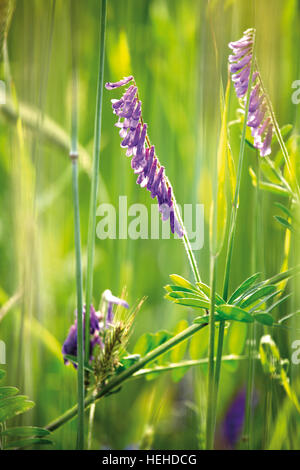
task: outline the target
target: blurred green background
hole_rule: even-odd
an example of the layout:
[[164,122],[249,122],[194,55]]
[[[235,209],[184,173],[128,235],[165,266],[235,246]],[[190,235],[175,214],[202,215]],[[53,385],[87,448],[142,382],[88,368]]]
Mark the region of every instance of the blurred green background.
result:
[[[7,346],[7,383],[18,386],[36,402],[36,407],[23,418],[27,424],[45,425],[76,402],[76,374],[74,369],[63,365],[60,349],[73,320],[76,303],[71,166],[67,150],[46,138],[40,130],[50,118],[70,136],[71,96],[71,64],[70,1],[56,0],[53,32],[51,28],[52,1],[48,0],[17,0],[8,36],[10,71],[20,110],[24,104],[30,118],[35,109],[41,111],[31,130],[23,122],[23,131],[1,106],[0,115],[0,305],[4,305],[14,294],[21,297],[1,321],[0,338]],[[149,127],[149,135],[172,183],[178,203],[204,203],[205,217],[205,240],[203,249],[195,253],[203,280],[209,283],[209,242],[208,229],[213,171],[220,127],[219,81],[227,82],[228,42],[239,39],[248,27],[257,27],[257,55],[265,85],[268,90],[280,125],[290,123],[299,128],[299,107],[291,102],[292,83],[299,78],[300,2],[296,0],[258,0],[108,0],[105,81],[115,81],[130,74],[134,75],[143,104],[143,116]],[[121,449],[148,441],[153,448],[195,449],[202,446],[206,394],[206,370],[200,367],[189,371],[179,383],[174,383],[170,372],[153,381],[138,379],[129,381],[118,394],[104,399],[97,405],[93,448],[107,447]],[[148,299],[137,316],[129,347],[130,351],[141,334],[165,329],[173,332],[180,319],[192,320],[194,313],[171,304],[163,298],[169,274],[176,273],[192,279],[180,240],[96,240],[94,279],[94,305],[98,305],[102,291],[108,288],[117,296],[126,286],[130,305],[146,295]],[[259,241],[254,227],[257,199],[247,168],[256,165],[256,153],[247,147],[240,199],[240,206],[231,280],[232,288],[256,271],[262,271],[264,278],[277,273],[284,262],[284,232],[273,218],[277,197],[262,192],[262,216]],[[85,269],[91,160],[93,140],[99,43],[99,18],[101,2],[96,0],[71,0],[78,4],[79,140],[85,151],[80,173],[80,199],[83,263]],[[121,94],[119,90],[115,92],[104,91],[99,202],[111,202],[118,208],[119,195],[128,195],[128,205],[138,202],[150,207],[152,201],[148,193],[137,186],[129,161],[121,148],[110,101]],[[247,366],[243,362],[222,368],[218,426],[236,392],[245,385]],[[291,424],[279,439],[276,446],[299,448],[299,421],[279,386],[274,389],[273,412],[274,425],[282,403],[287,409],[283,419]],[[245,351],[246,328],[235,323],[227,332],[224,352],[241,354]],[[70,449],[76,446],[76,421],[65,425],[54,434],[55,448]],[[258,364],[255,379],[259,400],[255,415],[257,430],[264,419],[264,377]],[[188,355],[195,359],[207,356],[207,332],[203,330],[190,342]],[[290,357],[290,346],[297,333],[289,330],[272,331],[284,357]],[[230,119],[235,120],[238,103],[232,88],[230,98]],[[235,161],[239,150],[239,134],[232,132],[231,144]],[[222,251],[218,274],[218,292],[222,286],[224,255]],[[281,316],[294,310],[298,299],[294,299],[280,312]],[[7,79],[7,71],[2,63],[2,78]],[[258,431],[256,446],[260,447],[261,437]],[[292,260],[297,256],[295,244]]]

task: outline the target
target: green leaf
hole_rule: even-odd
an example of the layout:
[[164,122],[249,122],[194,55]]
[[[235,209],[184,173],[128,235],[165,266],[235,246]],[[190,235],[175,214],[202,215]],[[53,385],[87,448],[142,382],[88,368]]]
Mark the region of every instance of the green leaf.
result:
[[234,291],[229,300],[229,304],[233,303],[233,302],[250,288],[257,280],[260,276],[261,275],[260,273],[256,273],[248,278]]
[[175,284],[178,286],[184,287],[193,290],[195,290],[195,286],[191,283],[185,279],[181,276],[179,275],[173,274],[169,276],[174,283]]
[[187,298],[181,299],[177,298],[179,299],[174,299],[174,302],[181,305],[194,308],[208,309],[210,306],[210,302],[205,300],[193,298]]
[[281,294],[282,291],[278,290],[279,291],[275,290],[273,293],[265,297],[259,302],[252,307],[249,311],[250,313],[254,312],[258,312],[259,310],[260,309],[264,311],[266,311],[266,304],[272,299]]
[[195,293],[190,291],[191,292],[176,291],[172,291],[165,295],[165,298],[173,301],[173,299],[182,298],[198,298],[202,299],[203,297],[199,292],[198,295],[195,291]]
[[269,313],[275,308],[277,307],[286,300],[291,297],[292,293],[288,294],[286,296],[282,297],[276,302],[269,307],[267,308],[266,312]]
[[[199,288],[204,294],[209,300],[211,296],[211,288],[205,284],[201,282],[197,282],[196,284]],[[222,304],[225,302],[223,298],[219,295],[216,293],[215,292],[216,303],[218,304]]]
[[221,305],[216,307],[216,309],[220,316],[225,320],[231,320],[249,323],[253,323],[254,319],[249,313],[238,307],[233,305]]
[[192,294],[198,293],[199,295],[199,293],[196,288],[192,289],[187,288],[185,287],[174,285],[167,285],[163,288],[168,292],[181,292],[194,293]]
[[[265,190],[272,193],[286,197],[290,197],[290,194],[288,190],[282,186],[271,183],[263,182],[265,181],[260,181],[259,186],[260,189]],[[255,173],[251,167],[249,169],[249,173],[251,177],[252,183],[254,187],[257,187],[257,177]]]
[[[281,127],[280,132],[283,138],[287,137],[289,133],[290,133],[293,128],[293,125],[289,124],[287,124]],[[277,143],[277,137],[275,133],[274,134],[272,138],[272,146],[276,141]]]
[[252,306],[256,301],[265,297],[271,294],[275,291],[276,291],[276,286],[275,286],[269,285],[271,286],[264,286],[257,289],[254,293],[250,295],[240,304],[241,308],[246,308]]
[[[64,358],[70,362],[76,364],[74,365],[78,365],[78,361],[77,357],[72,355],[66,354],[64,354]],[[88,371],[93,373],[94,371],[92,366],[86,363],[84,365],[85,370],[89,370]]]
[[10,396],[16,395],[19,391],[16,387],[12,387],[6,386],[8,387],[0,387],[0,399]]
[[256,150],[256,149],[252,143],[247,139],[245,139],[245,142],[251,149]]
[[6,421],[6,420],[14,417],[27,411],[33,407],[34,403],[25,396],[17,396],[15,397],[8,397],[0,401],[0,422]]
[[226,230],[227,221],[226,174],[226,169],[228,146],[228,135],[227,122],[228,106],[230,87],[230,79],[228,79],[225,96],[224,103],[222,102],[223,92],[222,82],[220,85],[221,109],[222,116],[221,121],[222,121],[217,154],[217,168],[216,195],[212,204],[210,227],[210,235],[212,252],[215,256],[221,251],[224,241]]
[[138,354],[143,357],[144,356],[153,349],[164,343],[164,342],[173,337],[173,335],[167,331],[163,330],[156,333],[155,334],[151,333],[146,333],[140,337],[135,346],[133,352],[133,354]]
[[[193,322],[193,323],[202,324],[209,323],[210,321],[210,315],[205,315],[197,317],[196,317]],[[215,322],[221,321],[224,320],[223,316],[218,314],[219,313],[215,313],[214,318]]]
[[5,377],[6,373],[5,371],[0,369],[0,380]]
[[120,362],[120,366],[117,368],[116,373],[118,374],[132,366],[135,363],[140,360],[141,357],[140,354],[130,354],[132,355],[128,355],[122,358]]
[[275,215],[274,217],[280,224],[284,226],[284,228],[288,229],[292,231],[294,231],[294,228],[293,227],[287,220],[280,216]]
[[48,430],[43,428],[30,426],[25,426],[23,427],[12,427],[2,431],[0,434],[2,436],[6,436],[11,437],[9,436],[18,437],[42,437],[47,436],[51,434]]
[[284,205],[278,202],[276,202],[273,204],[277,207],[289,217],[292,219],[293,219],[293,215],[290,210],[291,209],[289,209]]
[[290,279],[299,274],[300,274],[300,265],[297,266],[292,268],[291,268],[268,279],[263,282],[263,284],[268,284],[266,285],[272,284],[274,285],[282,282],[283,281]]
[[270,314],[266,313],[254,313],[253,315],[256,321],[264,325],[271,326],[273,325],[274,321],[273,317]]
[[14,449],[19,448],[17,449],[29,447],[36,445],[53,445],[53,443],[51,440],[40,438],[32,438],[28,439],[19,440],[12,442],[8,443],[5,447],[5,449]]

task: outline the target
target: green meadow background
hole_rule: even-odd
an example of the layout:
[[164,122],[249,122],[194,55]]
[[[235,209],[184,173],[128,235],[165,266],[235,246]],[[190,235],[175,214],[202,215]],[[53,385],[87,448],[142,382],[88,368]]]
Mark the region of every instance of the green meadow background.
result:
[[[85,270],[90,183],[99,47],[99,21],[101,2],[97,0],[56,0],[53,30],[51,24],[52,0],[17,0],[7,40],[10,71],[2,54],[1,77],[5,81],[11,75],[11,87],[7,82],[7,94],[15,97],[0,107],[0,338],[6,343],[6,383],[17,386],[37,404],[17,422],[44,426],[76,402],[76,371],[62,363],[61,348],[74,317],[76,302],[71,164],[68,156],[71,112],[71,61],[70,4],[78,3],[78,40],[80,173],[79,177],[83,264]],[[280,125],[293,124],[295,134],[299,133],[300,107],[291,102],[292,83],[300,77],[300,2],[296,0],[108,0],[105,69],[105,81],[115,81],[130,74],[134,75],[143,105],[143,119],[148,123],[149,135],[172,183],[178,203],[204,204],[205,236],[203,248],[195,253],[203,281],[209,283],[209,219],[213,177],[220,129],[220,81],[227,83],[228,42],[241,38],[244,29],[257,27],[257,55],[262,75]],[[130,446],[159,449],[194,449],[203,447],[206,398],[206,367],[200,366],[188,371],[182,380],[168,372],[154,380],[130,379],[118,394],[102,399],[97,406],[92,448],[123,449]],[[132,351],[142,333],[163,330],[174,332],[180,320],[193,321],[194,312],[165,301],[163,286],[167,284],[169,274],[177,273],[192,280],[181,240],[95,240],[94,305],[98,306],[101,294],[108,287],[118,297],[125,286],[131,306],[146,295],[147,299],[137,316],[128,349]],[[272,216],[278,213],[274,201],[286,202],[279,197],[262,191],[258,198],[247,168],[257,166],[256,153],[247,145],[241,188],[237,230],[230,284],[232,289],[257,270],[266,278],[278,273],[284,263],[296,264],[298,247],[293,237],[288,262],[284,251],[285,231]],[[128,204],[143,203],[150,210],[152,201],[148,192],[139,188],[120,142],[109,100],[120,96],[121,90],[105,92],[103,102],[102,139],[98,203],[109,202],[118,207],[119,195],[127,195]],[[299,417],[278,383],[273,383],[271,443],[274,448],[300,449],[300,426]],[[223,366],[217,420],[217,446],[224,446],[220,430],[222,420],[235,395],[246,384],[247,360]],[[254,447],[262,447],[267,378],[258,362],[255,369],[255,388],[259,397],[254,417]],[[274,337],[284,358],[291,359],[291,342],[299,336],[300,321],[293,320],[293,329],[263,329]],[[224,353],[244,354],[246,350],[246,326],[235,323],[227,329]],[[73,449],[76,444],[76,420],[54,432],[54,449]],[[187,344],[186,356],[195,359],[207,357],[208,330],[204,329]],[[292,299],[275,314],[280,317],[299,309],[299,294],[295,280]],[[231,136],[232,155],[237,162],[240,140],[238,131],[233,129]],[[217,291],[221,292],[225,258],[224,248],[219,261]],[[230,97],[230,120],[235,120],[238,103],[232,87]],[[300,364],[290,369],[296,385]],[[296,160],[300,152],[296,146],[293,150]],[[274,155],[279,151],[275,143]]]

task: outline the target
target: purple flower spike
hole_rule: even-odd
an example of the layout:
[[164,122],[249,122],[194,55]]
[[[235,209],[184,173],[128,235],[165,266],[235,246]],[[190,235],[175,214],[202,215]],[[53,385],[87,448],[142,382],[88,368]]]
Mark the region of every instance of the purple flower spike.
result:
[[121,80],[117,82],[113,83],[112,82],[108,82],[105,84],[105,88],[109,90],[110,90],[123,86],[127,84],[131,81],[133,80],[133,76],[128,76],[130,77],[125,77]]
[[255,31],[252,29],[245,31],[243,37],[238,41],[229,43],[229,47],[233,50],[234,54],[229,56],[229,64],[232,80],[234,84],[237,96],[241,100],[241,104],[245,107],[247,98],[247,93],[250,86],[251,90],[247,125],[251,128],[251,132],[254,139],[254,147],[258,149],[262,157],[270,154],[273,131],[273,126],[269,115],[269,111],[265,94],[261,84],[260,77],[258,71],[254,70],[252,77],[252,83],[249,83],[251,64],[253,57],[253,48]]
[[[138,98],[138,91],[135,84],[130,86],[119,100],[112,100],[113,113],[118,116],[118,121],[115,125],[120,129],[119,134],[122,139],[121,148],[127,148],[126,155],[132,157],[131,164],[134,173],[138,175],[137,180],[137,184],[150,190],[152,199],[156,197],[159,205],[159,210],[164,221],[170,219],[170,224],[172,233],[176,233],[179,237],[183,237],[183,230],[176,216],[173,208],[172,191],[170,184],[164,172],[164,167],[161,166],[155,154],[155,150],[154,146],[150,146],[147,134],[147,124],[144,124],[141,113],[141,102]],[[246,56],[238,51],[235,52],[232,66],[239,70],[251,60],[248,51]],[[109,90],[128,84],[134,78],[131,76],[114,83],[108,83],[104,86]],[[249,72],[239,71],[245,92],[243,89],[241,97],[247,92]],[[234,60],[241,57],[243,63],[237,65]]]

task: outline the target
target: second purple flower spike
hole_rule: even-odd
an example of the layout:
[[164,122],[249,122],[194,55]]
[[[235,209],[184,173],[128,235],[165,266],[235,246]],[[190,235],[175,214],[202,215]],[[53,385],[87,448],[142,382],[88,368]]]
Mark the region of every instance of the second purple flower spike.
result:
[[[151,198],[156,198],[164,221],[170,219],[170,224],[172,233],[177,233],[178,237],[183,237],[183,230],[175,214],[174,208],[172,188],[168,180],[165,175],[164,167],[160,165],[159,161],[155,154],[155,147],[150,145],[149,139],[147,135],[147,124],[143,123],[141,112],[141,102],[138,98],[138,90],[134,82],[125,92],[119,100],[112,100],[112,105],[113,111],[119,118],[115,126],[120,128],[120,137],[122,138],[121,147],[127,148],[126,155],[131,158],[131,165],[134,173],[138,175],[137,182],[141,187],[146,187],[151,194]],[[111,90],[127,84],[134,80],[132,76],[128,76],[116,83],[106,83],[106,89]]]
[[248,29],[244,33],[242,38],[238,41],[229,43],[229,47],[233,50],[233,55],[229,56],[230,69],[232,80],[234,84],[236,92],[238,98],[245,102],[249,85],[251,87],[251,91],[249,107],[249,111],[247,125],[251,128],[251,132],[254,139],[253,146],[259,150],[262,157],[269,155],[271,152],[271,145],[273,133],[273,127],[267,101],[266,96],[261,83],[260,76],[255,64],[254,72],[252,78],[252,83],[249,84],[251,64],[255,59],[253,52],[255,29]]

